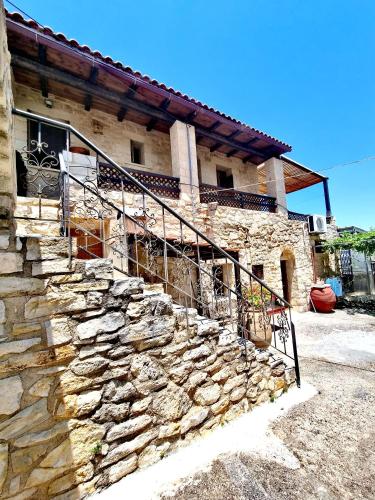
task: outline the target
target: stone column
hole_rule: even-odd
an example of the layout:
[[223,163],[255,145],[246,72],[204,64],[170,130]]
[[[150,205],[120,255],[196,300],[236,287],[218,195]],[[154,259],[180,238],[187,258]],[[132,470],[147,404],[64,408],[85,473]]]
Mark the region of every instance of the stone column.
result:
[[11,77],[10,56],[7,45],[7,37],[3,2],[0,0],[0,222],[1,230],[9,228],[13,212],[16,193],[16,177],[13,150],[13,123],[11,110],[12,110],[13,101]]
[[287,209],[286,196],[284,175],[283,168],[283,164],[282,160],[275,158],[271,158],[265,162],[265,167],[267,187],[267,193],[268,195],[276,198],[277,208],[277,213],[279,213],[287,216],[288,211]]
[[199,188],[196,143],[195,132],[195,127],[184,123],[180,121],[176,121],[170,129],[171,154],[172,162],[172,172],[174,177],[179,177],[180,181],[181,199],[188,201],[196,200],[199,194]]

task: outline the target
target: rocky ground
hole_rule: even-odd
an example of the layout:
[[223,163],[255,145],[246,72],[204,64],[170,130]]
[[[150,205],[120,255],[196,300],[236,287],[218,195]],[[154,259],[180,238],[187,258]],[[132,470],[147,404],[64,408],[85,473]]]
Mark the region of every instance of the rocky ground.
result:
[[[272,423],[267,430],[261,429],[262,413],[244,416],[227,429],[219,429],[201,448],[200,454],[204,455],[204,448],[212,447],[215,440],[233,440],[232,452],[224,448],[199,472],[187,466],[188,477],[182,477],[173,483],[173,457],[168,457],[169,463],[165,464],[164,483],[158,478],[158,488],[152,484],[152,467],[133,477],[129,476],[100,495],[112,499],[123,498],[128,486],[135,492],[148,475],[151,480],[148,488],[139,488],[139,498],[156,498],[186,500],[210,500],[218,498],[227,500],[264,499],[283,500],[302,499],[375,499],[375,455],[374,451],[375,427],[375,318],[367,315],[337,311],[331,315],[321,315],[312,313],[296,314],[295,318],[298,334],[303,387],[299,390],[307,394],[312,384],[317,392],[311,391],[306,400],[288,410],[288,402],[292,396],[287,394],[276,403],[265,405],[273,409],[275,417],[283,415]],[[264,438],[256,440],[257,433],[245,432],[245,424],[259,427],[259,436],[264,432]],[[190,459],[199,463],[200,457],[190,453]],[[243,450],[237,443],[239,434],[244,443]],[[265,444],[270,437],[273,444],[266,449]],[[159,466],[158,476],[163,475],[163,468]],[[272,410],[265,408],[263,415]]]

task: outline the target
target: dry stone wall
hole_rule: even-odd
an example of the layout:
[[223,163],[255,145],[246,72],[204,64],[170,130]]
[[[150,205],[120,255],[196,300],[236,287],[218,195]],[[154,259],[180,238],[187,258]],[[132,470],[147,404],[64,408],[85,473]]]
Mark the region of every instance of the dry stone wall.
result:
[[281,360],[275,360],[268,351],[259,351],[249,342],[246,351],[236,336],[222,328],[216,321],[200,317],[194,309],[186,310],[172,303],[170,295],[145,289],[140,278],[113,280],[112,262],[106,258],[87,261],[73,260],[71,268],[67,259],[67,241],[63,238],[26,238],[17,240],[1,252],[1,260],[8,259],[8,268],[1,267],[3,274],[0,278],[0,318],[2,326],[0,353],[0,493],[3,499],[49,498],[70,499],[80,498],[162,458],[193,439],[261,403],[279,396],[294,380],[293,370],[286,370]]

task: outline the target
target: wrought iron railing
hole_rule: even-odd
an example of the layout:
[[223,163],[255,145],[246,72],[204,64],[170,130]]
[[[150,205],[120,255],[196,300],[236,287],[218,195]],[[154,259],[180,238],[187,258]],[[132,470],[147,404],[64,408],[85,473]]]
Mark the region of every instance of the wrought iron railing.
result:
[[200,202],[205,203],[215,202],[221,205],[236,208],[270,212],[274,213],[276,210],[276,199],[273,197],[240,191],[233,189],[224,189],[216,186],[205,184],[200,184]]
[[306,222],[307,222],[308,215],[291,211],[288,211],[288,219],[291,220]]
[[[295,331],[289,303],[244,266],[231,254],[222,249],[206,236],[204,227],[197,227],[182,217],[167,204],[73,127],[35,114],[15,109],[14,114],[32,120],[64,128],[97,154],[96,166],[84,166],[84,175],[73,172],[74,168],[66,164],[63,152],[58,155],[61,169],[61,225],[63,234],[68,237],[72,249],[72,237],[77,239],[78,257],[87,258],[107,256],[113,258],[114,268],[125,274],[145,277],[146,281],[163,284],[165,291],[184,307],[188,329],[190,308],[196,308],[201,315],[220,321],[228,331],[237,334],[246,351],[249,339],[259,347],[272,347],[293,360],[298,386],[300,380]],[[109,164],[117,174],[122,186],[131,184],[137,194],[131,194],[122,187],[114,197],[112,182],[107,185],[98,166],[103,163]],[[24,155],[25,169],[29,168],[26,151]]]
[[[146,187],[155,194],[164,197],[179,199],[180,193],[179,178],[174,177],[161,174],[153,173],[127,168],[125,170]],[[120,190],[125,189],[123,190],[135,193],[140,193],[141,189],[128,180],[123,177],[114,167],[109,164],[99,163],[99,186],[105,185],[107,189]]]

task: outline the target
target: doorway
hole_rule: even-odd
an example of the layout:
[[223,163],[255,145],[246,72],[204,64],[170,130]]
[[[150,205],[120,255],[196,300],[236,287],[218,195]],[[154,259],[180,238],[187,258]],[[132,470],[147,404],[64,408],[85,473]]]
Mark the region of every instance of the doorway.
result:
[[283,297],[287,302],[291,303],[292,299],[293,292],[293,288],[295,277],[295,258],[292,250],[287,249],[282,252],[280,259],[281,282],[282,286],[282,291]]
[[290,292],[288,280],[287,265],[287,261],[285,260],[281,260],[280,263],[281,271],[282,287],[283,293],[283,297],[286,301],[290,302]]

